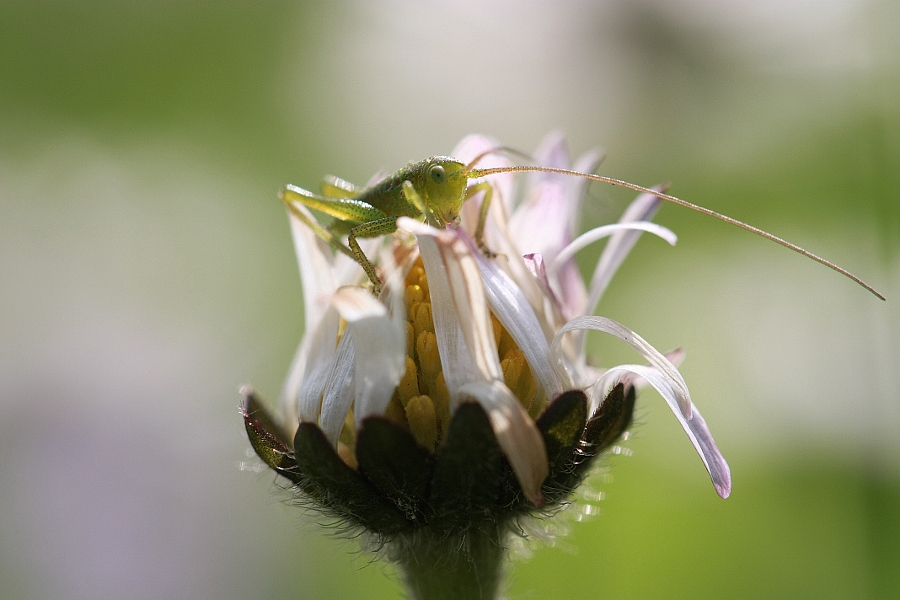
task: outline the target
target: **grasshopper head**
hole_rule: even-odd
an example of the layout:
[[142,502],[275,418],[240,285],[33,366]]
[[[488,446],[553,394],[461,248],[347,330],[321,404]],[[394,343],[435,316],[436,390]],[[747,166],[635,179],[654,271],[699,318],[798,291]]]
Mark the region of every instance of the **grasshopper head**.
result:
[[439,221],[445,224],[453,222],[458,216],[464,200],[468,179],[464,164],[451,158],[445,157],[434,157],[426,163],[424,175],[424,200]]

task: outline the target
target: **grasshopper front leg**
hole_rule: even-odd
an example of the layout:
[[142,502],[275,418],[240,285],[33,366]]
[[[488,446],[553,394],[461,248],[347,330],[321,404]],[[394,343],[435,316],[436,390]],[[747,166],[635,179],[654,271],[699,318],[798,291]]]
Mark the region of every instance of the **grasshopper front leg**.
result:
[[396,217],[385,216],[384,217],[352,227],[349,232],[348,239],[348,244],[356,260],[366,273],[373,285],[373,294],[378,298],[381,293],[382,285],[373,265],[368,259],[357,242],[357,237],[375,237],[390,234],[397,230]]
[[492,197],[493,188],[488,182],[483,182],[478,184],[468,187],[466,191],[465,200],[468,200],[479,192],[484,192],[484,196],[479,211],[478,219],[474,235],[474,239],[479,248],[487,257],[492,258],[497,255],[488,249],[483,239],[485,226]]

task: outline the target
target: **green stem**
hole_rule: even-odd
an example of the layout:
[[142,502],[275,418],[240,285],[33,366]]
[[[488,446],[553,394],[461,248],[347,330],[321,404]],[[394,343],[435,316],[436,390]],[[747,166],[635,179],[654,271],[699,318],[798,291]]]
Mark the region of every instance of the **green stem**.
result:
[[503,544],[501,527],[494,523],[483,523],[469,529],[463,533],[436,532],[427,528],[416,530],[398,542],[397,560],[411,600],[494,600],[497,596],[502,577],[503,561],[507,551]]

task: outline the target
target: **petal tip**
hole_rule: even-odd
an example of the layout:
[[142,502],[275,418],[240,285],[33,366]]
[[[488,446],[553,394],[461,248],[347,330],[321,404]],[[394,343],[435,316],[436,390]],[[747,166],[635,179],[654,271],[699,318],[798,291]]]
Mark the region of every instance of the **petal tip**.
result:
[[713,483],[717,493],[722,499],[726,499],[730,496],[731,490],[731,483],[730,479],[723,482]]

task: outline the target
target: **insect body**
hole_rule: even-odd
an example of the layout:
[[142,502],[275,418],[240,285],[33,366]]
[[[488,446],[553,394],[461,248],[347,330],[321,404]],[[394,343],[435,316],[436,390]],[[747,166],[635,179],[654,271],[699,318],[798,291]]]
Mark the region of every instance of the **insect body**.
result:
[[[425,219],[432,226],[442,228],[456,220],[465,201],[480,192],[484,194],[474,237],[482,251],[489,254],[482,241],[484,228],[492,193],[490,184],[482,182],[469,186],[467,181],[499,173],[540,172],[574,176],[622,187],[649,194],[740,227],[810,258],[848,277],[881,299],[886,299],[872,287],[848,271],[779,237],[732,218],[664,193],[610,177],[557,168],[534,166],[520,166],[474,169],[475,165],[486,155],[502,151],[519,153],[506,148],[494,148],[479,155],[467,165],[451,157],[436,156],[409,165],[370,187],[362,189],[337,177],[329,176],[323,182],[321,196],[290,184],[282,190],[281,197],[289,210],[331,246],[353,258],[362,266],[373,286],[375,295],[380,295],[381,282],[373,266],[359,246],[357,238],[375,237],[392,233],[397,230],[396,219],[402,216]],[[322,212],[335,218],[335,223],[327,229],[296,208],[294,202]],[[348,236],[346,246],[337,237],[345,232]]]
[[[323,182],[321,196],[292,185],[286,186],[281,195],[289,210],[335,248],[351,257],[361,265],[373,285],[375,294],[380,295],[381,283],[373,266],[359,246],[357,238],[375,237],[392,233],[397,230],[396,219],[402,216],[426,219],[432,226],[442,228],[456,220],[463,204],[470,197],[483,191],[485,195],[475,236],[480,245],[492,190],[489,184],[483,183],[468,186],[468,180],[474,176],[471,168],[453,158],[436,156],[407,166],[369,188],[361,189],[339,178],[329,177]],[[294,201],[334,217],[337,222],[328,230],[291,206]],[[345,231],[348,236],[346,246],[334,235]]]

